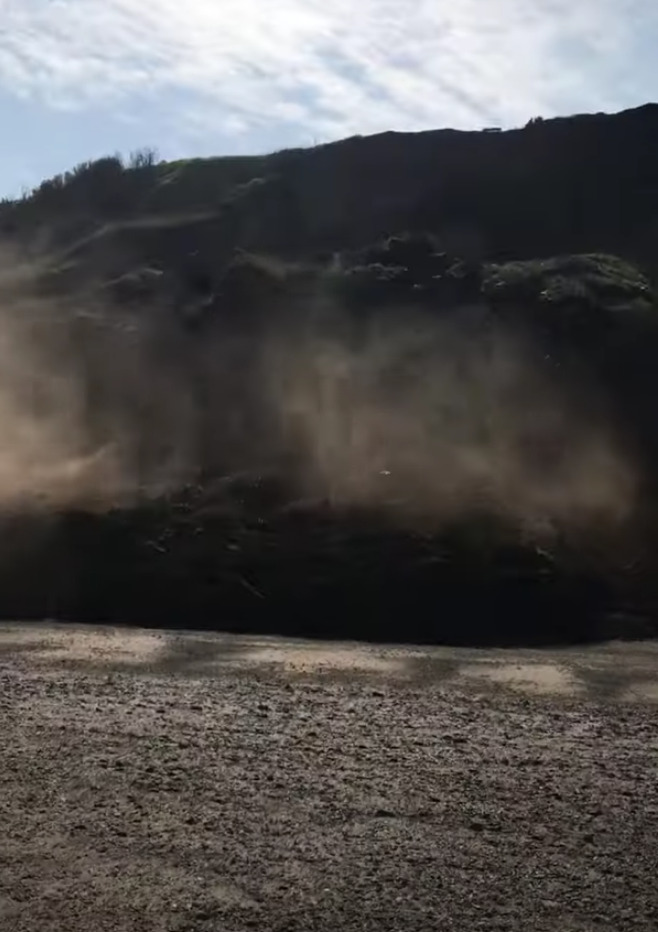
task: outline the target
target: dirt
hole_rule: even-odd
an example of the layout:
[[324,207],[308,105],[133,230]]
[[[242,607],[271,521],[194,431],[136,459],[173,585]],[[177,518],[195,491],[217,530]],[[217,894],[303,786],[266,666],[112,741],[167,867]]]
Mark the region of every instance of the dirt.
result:
[[400,648],[114,629],[15,624],[0,626],[0,834],[0,928],[5,932],[124,932],[194,932],[382,930],[512,930],[542,932],[653,930],[658,927],[658,647],[648,643],[556,651],[486,651]]

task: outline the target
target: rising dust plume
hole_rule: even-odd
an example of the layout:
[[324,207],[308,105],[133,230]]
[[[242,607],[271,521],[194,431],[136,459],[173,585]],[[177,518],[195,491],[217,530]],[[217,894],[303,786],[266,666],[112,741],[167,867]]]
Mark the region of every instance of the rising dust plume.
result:
[[[208,335],[184,334],[167,309],[126,315],[120,309],[56,304],[29,294],[25,280],[6,274],[0,277],[0,421],[4,441],[0,458],[0,505],[5,508],[38,503],[51,507],[106,508],[146,490],[155,495],[190,480],[202,470],[257,467],[286,458],[293,461],[300,493],[323,497],[336,506],[384,509],[399,521],[429,525],[434,529],[481,512],[493,513],[535,540],[570,529],[579,532],[621,526],[633,513],[636,482],[634,466],[622,453],[603,405],[584,404],[531,344],[482,324],[487,312],[477,308],[459,309],[448,322],[401,310],[383,316],[356,337],[349,327],[323,326],[276,329],[276,322],[261,332],[231,336],[217,328]],[[342,309],[334,308],[334,323],[343,319]]]

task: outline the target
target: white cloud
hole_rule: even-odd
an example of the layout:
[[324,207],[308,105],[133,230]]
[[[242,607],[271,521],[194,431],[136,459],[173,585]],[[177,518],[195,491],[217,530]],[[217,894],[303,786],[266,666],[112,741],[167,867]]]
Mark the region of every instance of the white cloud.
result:
[[24,97],[37,97],[54,107],[85,107],[150,93],[164,103],[178,94],[192,101],[189,125],[203,125],[203,113],[234,133],[286,122],[301,126],[307,134],[322,138],[390,129],[419,129],[444,125],[471,127],[491,123],[517,124],[536,114],[577,109],[609,109],[623,104],[634,91],[631,60],[623,71],[634,41],[632,22],[657,24],[650,0],[379,0],[105,0],[0,0],[0,88]]

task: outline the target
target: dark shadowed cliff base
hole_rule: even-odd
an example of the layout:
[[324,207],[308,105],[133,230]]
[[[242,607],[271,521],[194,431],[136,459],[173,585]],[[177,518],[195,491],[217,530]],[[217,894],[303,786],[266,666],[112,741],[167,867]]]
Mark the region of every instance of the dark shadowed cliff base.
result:
[[[621,566],[616,554],[566,546],[525,543],[485,518],[458,521],[440,532],[398,526],[378,510],[339,510],[330,506],[286,501],[275,506],[263,480],[232,481],[229,490],[202,486],[134,508],[96,513],[82,511],[6,518],[1,583],[3,615],[8,618],[47,618],[135,624],[145,626],[270,633],[323,638],[356,638],[375,641],[488,645],[576,643],[621,637],[646,638],[656,633],[653,579],[645,566]],[[248,505],[234,503],[237,492]]]

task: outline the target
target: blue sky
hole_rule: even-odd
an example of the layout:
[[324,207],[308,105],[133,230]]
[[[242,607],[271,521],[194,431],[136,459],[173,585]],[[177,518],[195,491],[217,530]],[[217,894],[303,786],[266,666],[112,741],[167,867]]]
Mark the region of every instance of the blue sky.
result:
[[488,125],[519,126],[534,116],[621,109],[658,99],[658,4],[651,0],[334,0],[0,0],[0,195],[12,195],[86,159],[150,146],[163,157],[263,152],[295,145],[309,145],[356,133],[443,127],[476,128]]

